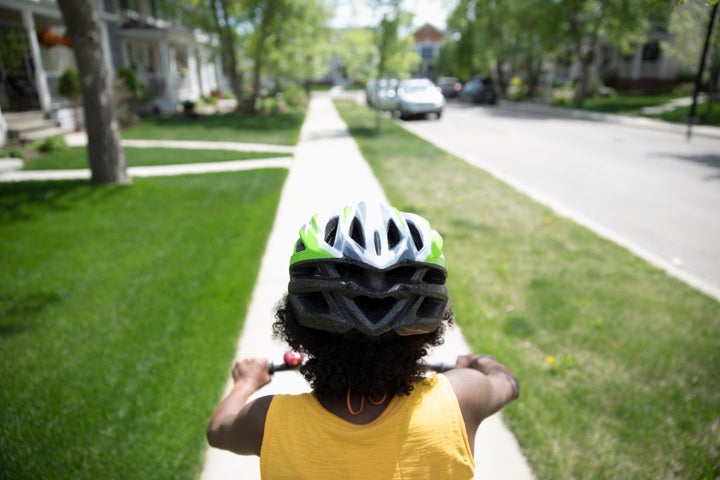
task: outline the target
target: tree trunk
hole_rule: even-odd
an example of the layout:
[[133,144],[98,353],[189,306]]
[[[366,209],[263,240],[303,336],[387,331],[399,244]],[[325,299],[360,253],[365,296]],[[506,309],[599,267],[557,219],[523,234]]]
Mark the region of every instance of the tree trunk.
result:
[[253,89],[249,107],[253,113],[256,111],[256,104],[262,88],[261,81],[262,70],[265,56],[265,44],[270,31],[270,27],[276,14],[276,2],[268,1],[265,4],[262,14],[263,16],[259,27],[258,40],[254,56],[253,79]]
[[227,10],[227,2],[224,0],[211,0],[211,9],[218,34],[219,34],[221,43],[221,58],[224,72],[228,77],[231,89],[237,101],[236,107],[236,111],[243,111],[242,77],[238,72],[237,63],[235,53],[235,39],[233,31],[229,23],[229,16]]
[[95,0],[57,0],[59,5],[75,55],[80,78],[86,129],[88,140],[87,151],[91,173],[91,183],[96,185],[107,184],[128,184],[130,180],[127,174],[124,153],[120,145],[118,124],[115,119],[114,105],[111,80],[104,56],[102,45],[100,22]]

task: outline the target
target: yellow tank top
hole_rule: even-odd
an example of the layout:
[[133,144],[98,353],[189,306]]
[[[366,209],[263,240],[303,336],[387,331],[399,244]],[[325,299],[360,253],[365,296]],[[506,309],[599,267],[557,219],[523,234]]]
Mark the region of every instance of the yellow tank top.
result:
[[472,479],[475,465],[458,403],[448,379],[442,375],[436,375],[416,384],[410,396],[401,395],[394,397],[380,416],[370,424],[358,425],[346,421],[325,410],[312,393],[296,395],[276,395],[271,402],[267,416],[260,458],[261,477],[268,480],[321,480],[350,479],[377,480],[394,479],[411,480]]

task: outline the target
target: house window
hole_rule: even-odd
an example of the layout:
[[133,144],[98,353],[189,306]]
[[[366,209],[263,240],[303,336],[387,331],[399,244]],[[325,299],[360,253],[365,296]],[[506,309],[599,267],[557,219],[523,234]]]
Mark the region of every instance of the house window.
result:
[[646,62],[656,62],[660,59],[661,55],[661,49],[659,41],[653,41],[646,43],[643,47],[642,56],[642,60]]
[[421,58],[424,59],[432,59],[434,56],[434,49],[431,45],[421,46]]

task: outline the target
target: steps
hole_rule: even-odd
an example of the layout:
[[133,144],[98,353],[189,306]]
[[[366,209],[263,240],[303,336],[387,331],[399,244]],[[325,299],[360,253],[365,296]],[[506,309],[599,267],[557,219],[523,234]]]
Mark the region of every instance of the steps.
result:
[[8,140],[15,139],[22,143],[28,143],[36,140],[66,133],[67,131],[59,126],[57,122],[46,118],[44,112],[40,111],[29,111],[27,112],[7,113],[3,112],[2,114],[8,125]]

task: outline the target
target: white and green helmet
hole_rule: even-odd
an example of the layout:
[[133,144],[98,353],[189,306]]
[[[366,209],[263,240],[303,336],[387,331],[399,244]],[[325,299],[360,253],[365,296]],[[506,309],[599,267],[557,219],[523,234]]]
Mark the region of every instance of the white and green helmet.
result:
[[424,218],[414,214],[402,212],[386,204],[361,202],[327,214],[316,214],[300,231],[290,263],[290,281],[288,287],[290,305],[301,324],[307,327],[337,333],[355,330],[369,336],[378,336],[393,330],[402,336],[433,332],[441,324],[448,301],[446,261],[442,251],[443,239]]

